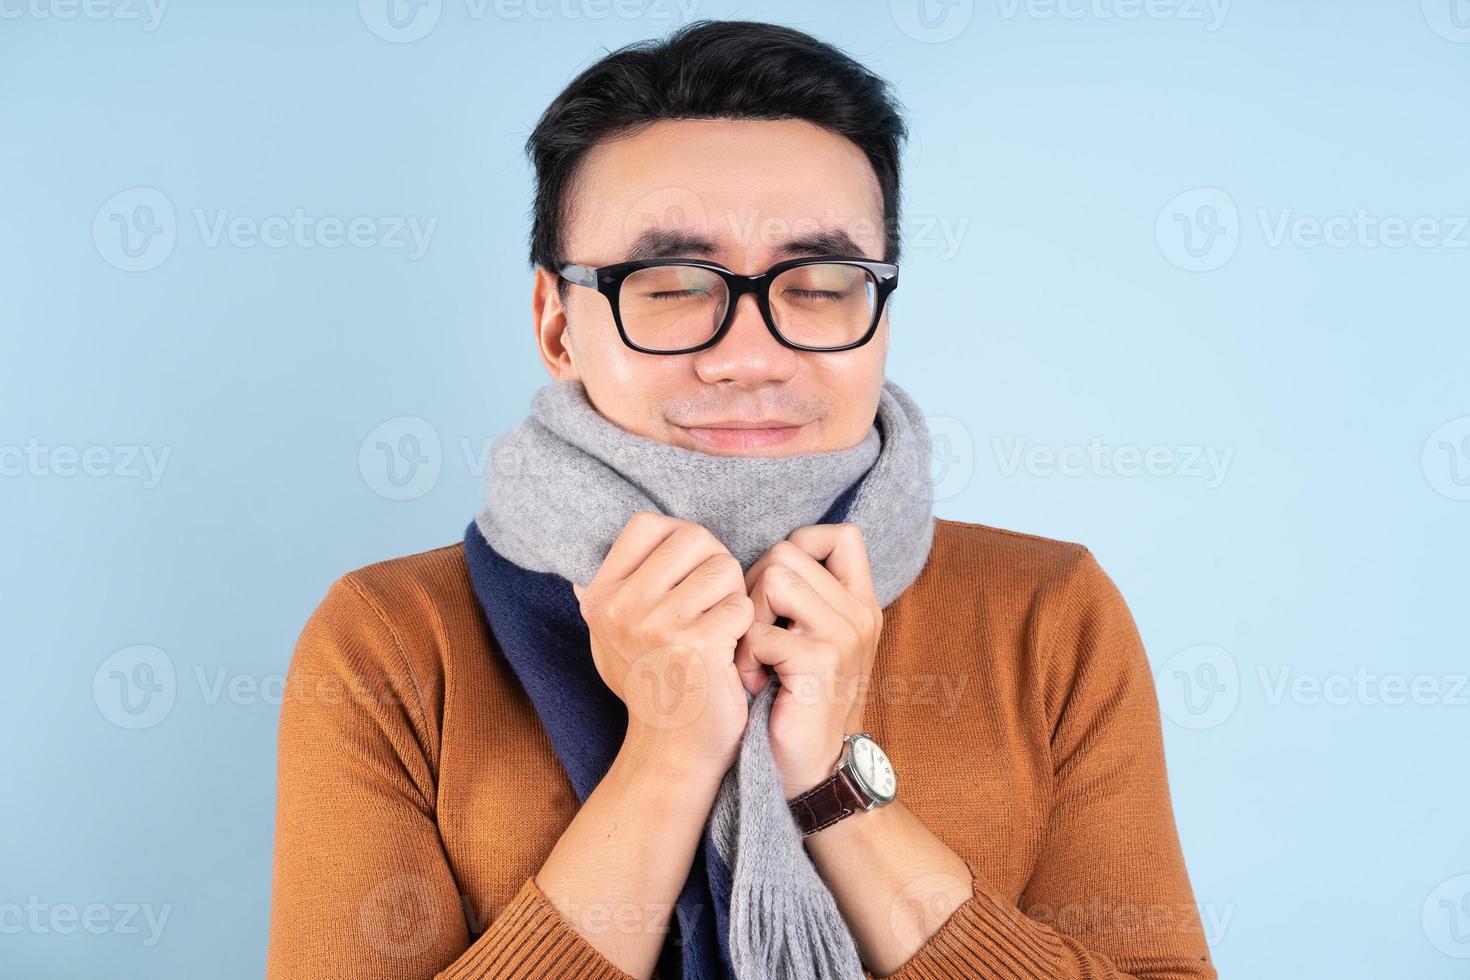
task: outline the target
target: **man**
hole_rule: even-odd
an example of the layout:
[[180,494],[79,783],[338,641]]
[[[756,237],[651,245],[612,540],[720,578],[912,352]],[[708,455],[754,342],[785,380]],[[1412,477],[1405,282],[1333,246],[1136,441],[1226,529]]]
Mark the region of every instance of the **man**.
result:
[[[896,281],[900,119],[884,84],[843,54],[799,32],[763,24],[702,21],[656,43],[616,51],[582,73],[547,109],[528,144],[539,180],[532,243],[534,336],[552,384],[537,395],[532,418],[498,444],[485,508],[460,544],[361,568],[337,581],[307,625],[292,661],[283,708],[269,972],[277,977],[582,977],[853,974],[904,977],[1213,978],[1172,818],[1151,672],[1124,601],[1085,547],[929,516],[930,496],[904,490],[901,447],[926,434],[902,391],[885,380],[889,295]],[[779,821],[760,824],[762,766],[774,764]]]

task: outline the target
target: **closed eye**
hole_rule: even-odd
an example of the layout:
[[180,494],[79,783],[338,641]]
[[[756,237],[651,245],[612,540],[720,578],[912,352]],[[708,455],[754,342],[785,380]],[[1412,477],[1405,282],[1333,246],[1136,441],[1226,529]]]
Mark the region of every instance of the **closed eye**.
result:
[[667,291],[660,291],[647,294],[647,298],[657,300],[682,299],[707,296],[709,292],[705,290],[689,289],[691,290]]

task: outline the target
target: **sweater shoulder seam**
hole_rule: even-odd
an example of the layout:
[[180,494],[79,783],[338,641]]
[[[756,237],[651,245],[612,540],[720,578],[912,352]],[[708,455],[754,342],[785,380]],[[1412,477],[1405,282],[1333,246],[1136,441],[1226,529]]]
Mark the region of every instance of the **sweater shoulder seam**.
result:
[[[395,652],[406,675],[413,685],[414,699],[414,721],[420,731],[420,738],[428,732],[427,715],[418,674],[414,669],[401,636],[385,609],[371,589],[359,579],[356,572],[350,572],[342,576],[342,580],[371,610],[390,638]],[[435,747],[434,756],[429,759],[431,771],[437,779],[439,761],[437,757],[437,738],[432,743]]]
[[935,517],[938,523],[955,527],[968,528],[989,532],[1017,539],[1052,545],[1062,545],[1067,547],[1087,550],[1087,546],[1080,543],[981,523],[939,517]]

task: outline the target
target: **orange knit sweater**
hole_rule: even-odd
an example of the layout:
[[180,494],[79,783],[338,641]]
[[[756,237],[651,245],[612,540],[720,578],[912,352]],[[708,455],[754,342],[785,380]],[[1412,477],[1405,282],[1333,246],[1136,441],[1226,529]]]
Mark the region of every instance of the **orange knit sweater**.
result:
[[[895,763],[903,803],[969,865],[974,893],[894,976],[908,980],[968,977],[1189,980],[1215,978],[1173,823],[1151,670],[1125,602],[1088,550],[1078,545],[937,518],[933,550],[917,581],[886,610],[867,706],[867,727]],[[366,566],[336,580],[306,625],[291,661],[282,705],[268,974],[271,978],[625,978],[550,903],[533,878],[579,807],[530,702],[498,649],[473,593],[460,544]]]

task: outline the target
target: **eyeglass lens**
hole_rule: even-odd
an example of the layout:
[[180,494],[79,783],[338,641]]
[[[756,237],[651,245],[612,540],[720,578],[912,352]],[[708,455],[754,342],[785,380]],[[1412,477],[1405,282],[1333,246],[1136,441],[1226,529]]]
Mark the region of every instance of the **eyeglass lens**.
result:
[[[641,348],[659,351],[677,351],[699,346],[710,339],[722,324],[730,300],[724,279],[711,270],[695,266],[667,265],[640,269],[624,279],[619,296],[620,317],[629,339]],[[830,263],[796,266],[778,275],[770,285],[770,307],[777,331],[790,342],[809,347],[841,347],[859,340],[873,324],[878,285],[868,271],[858,266]]]

